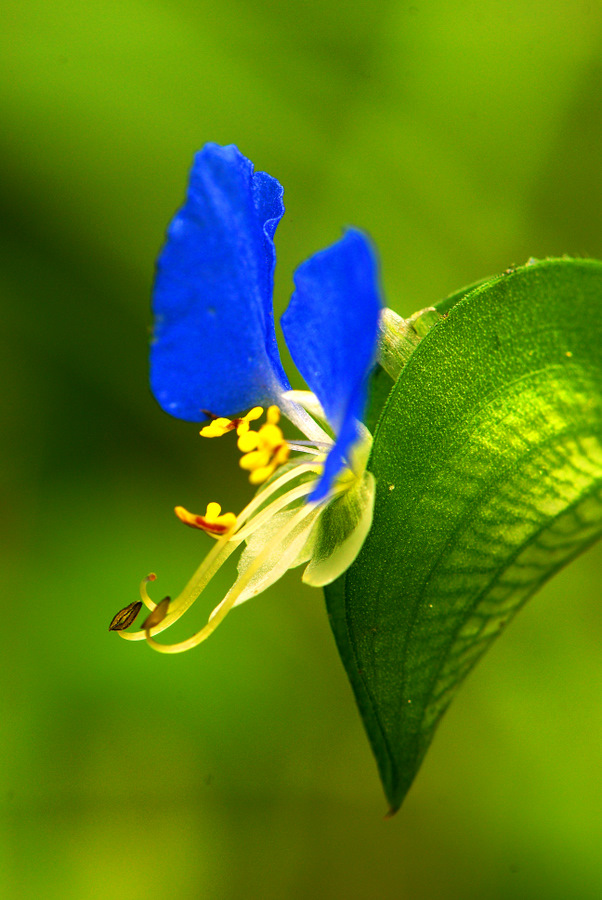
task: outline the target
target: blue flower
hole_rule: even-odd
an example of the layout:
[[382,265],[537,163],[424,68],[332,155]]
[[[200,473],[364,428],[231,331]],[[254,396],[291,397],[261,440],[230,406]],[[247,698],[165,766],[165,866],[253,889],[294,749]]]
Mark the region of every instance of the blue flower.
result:
[[[281,323],[290,354],[311,391],[292,391],[280,359],[274,329],[272,298],[275,261],[274,234],[284,211],[281,184],[266,173],[254,172],[252,163],[233,146],[206,145],[195,157],[186,201],[169,226],[166,244],[159,258],[153,300],[155,322],[151,353],[151,389],[163,409],[178,418],[198,422],[211,418],[200,434],[211,438],[235,429],[251,483],[261,486],[256,496],[240,515],[222,514],[219,505],[211,502],[204,517],[177,506],[179,519],[216,537],[218,541],[190,584],[175,601],[156,607],[146,594],[146,578],[141,589],[142,598],[152,611],[141,631],[122,635],[132,640],[146,638],[152,646],[165,652],[180,652],[204,640],[230,608],[265,589],[291,567],[307,562],[303,580],[319,585],[335,579],[356,556],[371,524],[375,480],[365,469],[372,439],[361,422],[366,399],[367,379],[374,360],[381,305],[376,260],[368,239],[360,232],[350,228],[338,242],[308,259],[294,273],[295,290]],[[174,645],[160,645],[152,638],[184,613],[228,555],[245,542],[236,583],[211,616],[208,625],[191,639]],[[305,435],[306,440],[286,440],[281,427],[281,412]],[[266,408],[267,421],[255,431],[252,427]]]

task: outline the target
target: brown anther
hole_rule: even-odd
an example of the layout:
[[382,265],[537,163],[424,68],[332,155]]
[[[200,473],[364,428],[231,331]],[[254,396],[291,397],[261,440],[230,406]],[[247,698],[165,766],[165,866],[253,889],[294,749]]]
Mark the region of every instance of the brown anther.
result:
[[110,631],[119,631],[124,630],[132,624],[136,618],[142,606],[142,601],[135,601],[119,611],[114,617],[111,622],[109,628]]
[[155,608],[144,621],[141,626],[142,630],[148,631],[160,623],[165,617],[168,611],[169,605],[171,598],[167,595]]

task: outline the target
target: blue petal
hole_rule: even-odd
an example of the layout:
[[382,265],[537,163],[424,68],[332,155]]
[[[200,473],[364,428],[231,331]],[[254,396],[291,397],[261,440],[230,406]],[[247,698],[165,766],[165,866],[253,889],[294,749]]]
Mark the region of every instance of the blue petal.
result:
[[272,296],[275,255],[273,236],[284,211],[281,184],[264,172],[253,173],[253,165],[232,145],[224,147],[208,143],[195,157],[186,201],[169,226],[166,243],[159,258],[153,296],[154,332],[151,348],[151,388],[161,407],[174,416],[191,421],[207,419],[204,409],[221,416],[233,415],[256,405],[277,401],[280,391],[290,388],[279,358],[273,322]]
[[377,261],[368,239],[359,231],[350,228],[339,242],[316,254],[300,266],[295,275],[296,290],[281,322],[284,334],[294,362],[310,388],[318,397],[329,421],[337,435],[337,440],[325,464],[324,473],[312,499],[322,499],[342,467],[348,450],[358,436],[354,420],[361,419],[365,405],[367,376],[374,359],[379,313],[381,307]]

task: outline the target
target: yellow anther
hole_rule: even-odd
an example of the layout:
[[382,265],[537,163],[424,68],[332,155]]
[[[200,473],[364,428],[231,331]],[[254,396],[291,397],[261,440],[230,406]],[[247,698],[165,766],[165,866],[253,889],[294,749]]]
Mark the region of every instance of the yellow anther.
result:
[[280,420],[280,411],[278,407],[272,404],[267,410],[266,415],[266,419],[269,424],[277,425]]
[[215,522],[219,519],[221,511],[221,506],[215,501],[208,503],[205,518],[206,522]]
[[270,406],[267,410],[266,416],[267,422],[256,432],[249,429],[238,437],[238,447],[243,454],[240,463],[240,467],[250,472],[249,480],[252,484],[257,485],[262,483],[268,479],[278,467],[288,460],[290,453],[290,448],[283,435],[282,431],[278,425],[280,418],[280,411],[277,406]]
[[200,431],[201,436],[210,438],[215,437],[219,437],[235,429],[239,436],[249,431],[250,426],[250,422],[259,418],[263,413],[263,408],[258,406],[251,409],[245,416],[232,419],[221,417],[213,417],[209,425],[203,427]]
[[282,431],[277,425],[269,423],[262,425],[259,431],[260,446],[263,445],[273,448],[275,448],[281,445],[284,439]]
[[253,408],[243,417],[235,420],[237,433],[240,436],[248,432],[250,427],[250,422],[259,419],[263,413],[263,408],[258,406]]
[[235,514],[230,512],[222,514],[220,505],[215,502],[209,502],[205,516],[196,515],[191,513],[183,507],[179,506],[174,510],[179,519],[188,526],[202,530],[213,536],[220,537],[233,529],[236,524],[237,518]]
[[235,422],[229,419],[221,417],[219,417],[212,420],[209,425],[203,427],[200,431],[200,435],[208,438],[219,437],[234,429],[236,427]]
[[246,453],[256,449],[259,445],[260,440],[259,433],[251,430],[249,430],[238,438],[237,444],[238,448],[241,452]]
[[269,465],[261,466],[256,468],[250,472],[249,478],[249,482],[254,485],[258,485],[264,483],[273,474],[277,467],[277,463],[273,461]]
[[285,441],[276,451],[273,460],[278,467],[288,461],[290,454],[290,449],[289,445]]
[[248,471],[252,471],[261,467],[268,465],[270,461],[271,454],[269,449],[258,449],[245,454],[239,461],[240,467]]

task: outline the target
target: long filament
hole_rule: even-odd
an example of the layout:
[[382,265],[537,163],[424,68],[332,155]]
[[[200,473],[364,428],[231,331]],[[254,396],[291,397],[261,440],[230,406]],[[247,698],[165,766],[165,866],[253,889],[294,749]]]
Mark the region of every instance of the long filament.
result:
[[316,504],[309,503],[301,507],[298,511],[262,550],[236,582],[226,600],[221,603],[206,625],[198,632],[189,639],[170,645],[165,645],[158,643],[149,635],[147,642],[151,647],[161,653],[174,654],[187,651],[200,644],[210,636],[232,608],[236,601],[255,573],[261,566],[265,560],[273,551],[275,546],[281,543],[296,526],[306,517],[313,512]]
[[152,611],[155,609],[157,604],[149,597],[146,586],[149,581],[152,582],[156,580],[156,574],[151,573],[143,578],[140,584],[140,597],[147,608]]
[[307,482],[298,486],[275,500],[266,508],[257,513],[244,528],[237,532],[236,537],[245,540],[278,512],[285,508],[293,502],[306,496],[314,490],[315,484],[311,482]]
[[[312,483],[305,483],[296,487],[278,499],[265,510],[261,510],[243,530],[242,526],[265,501],[270,496],[288,482],[305,473],[315,471],[315,463],[304,463],[287,472],[254,497],[237,518],[235,530],[219,538],[177,598],[170,605],[169,610],[164,619],[150,630],[151,635],[159,634],[175,622],[193,605],[197,598],[234,550],[276,512],[284,508],[292,502],[310,493],[313,487]],[[141,641],[147,637],[146,629],[132,632],[119,632],[121,638],[132,641]],[[147,576],[141,584],[141,597],[149,609],[153,610],[156,605],[148,596],[146,589],[146,581],[153,580]]]
[[303,474],[311,472],[315,473],[317,463],[313,462],[302,463],[289,470],[261,489],[240,513],[237,518],[237,530],[253,515],[255,511],[264,504],[266,500],[281,488],[285,484]]
[[[239,540],[233,543],[227,535],[219,539],[204,559],[181,593],[171,605],[166,617],[151,630],[152,634],[160,633],[180,618],[190,607],[213,576],[239,544]],[[147,634],[145,630],[131,632],[119,632],[120,636],[127,640],[137,641],[144,640]]]

